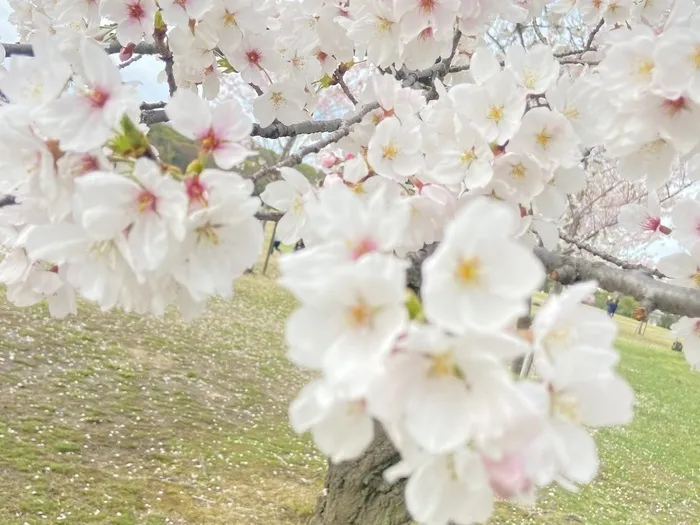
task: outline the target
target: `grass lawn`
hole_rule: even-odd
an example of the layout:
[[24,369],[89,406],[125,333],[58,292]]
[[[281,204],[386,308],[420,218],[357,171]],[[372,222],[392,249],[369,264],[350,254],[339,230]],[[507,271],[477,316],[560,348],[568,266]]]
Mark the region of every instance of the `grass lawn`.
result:
[[[307,379],[284,358],[282,326],[294,302],[266,276],[246,276],[237,283],[233,302],[215,301],[205,319],[186,326],[173,318],[159,320],[83,307],[79,316],[62,322],[49,319],[43,308],[17,309],[0,300],[0,499],[0,525],[48,523],[262,525],[305,524],[322,486],[325,463],[306,437],[296,437],[286,422],[287,404]],[[670,350],[671,339],[666,331],[650,326],[645,337],[635,336],[633,321],[620,318],[622,370],[638,392],[637,419],[630,428],[598,432],[603,464],[598,481],[575,496],[554,488],[543,493],[538,508],[528,511],[501,505],[493,524],[688,525],[700,523],[700,420],[700,374],[691,374],[682,356]]]

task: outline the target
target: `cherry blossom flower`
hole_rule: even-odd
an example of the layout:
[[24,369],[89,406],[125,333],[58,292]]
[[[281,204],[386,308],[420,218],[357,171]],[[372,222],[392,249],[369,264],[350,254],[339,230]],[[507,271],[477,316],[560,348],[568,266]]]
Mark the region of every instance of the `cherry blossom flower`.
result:
[[534,319],[532,329],[535,347],[539,350],[536,355],[539,373],[546,374],[560,362],[568,362],[574,354],[583,354],[590,355],[593,366],[614,366],[619,359],[613,347],[613,342],[617,334],[616,324],[602,311],[580,303],[583,299],[596,291],[597,283],[587,282],[570,286],[560,295],[552,295],[538,312]]
[[489,518],[493,510],[493,496],[488,475],[478,455],[465,447],[457,452],[440,456],[430,456],[417,468],[412,472],[406,486],[406,502],[408,510],[415,519],[422,523],[438,525],[446,525],[450,523],[466,524],[483,523]]
[[673,280],[675,284],[682,286],[694,288],[700,288],[700,244],[696,243],[692,247],[688,253],[675,253],[664,257],[659,260],[657,267],[660,271]]
[[586,145],[591,145],[599,143],[600,139],[599,129],[600,125],[599,113],[600,101],[593,95],[597,92],[587,76],[575,81],[564,75],[559,78],[557,83],[546,92],[546,97],[552,109],[559,112],[567,118],[580,140]]
[[657,131],[645,133],[640,137],[633,141],[620,146],[610,145],[606,151],[609,157],[619,159],[618,166],[618,173],[627,180],[633,181],[645,179],[647,190],[656,191],[666,182],[672,167],[678,159],[678,153],[670,141],[659,136]]
[[535,108],[525,114],[520,128],[508,145],[508,151],[531,155],[544,167],[553,167],[560,166],[566,168],[574,167],[579,163],[581,155],[578,145],[578,139],[569,121],[560,113],[543,108]]
[[524,301],[539,285],[545,276],[540,262],[526,249],[511,238],[517,226],[518,216],[508,207],[482,198],[474,200],[464,207],[446,229],[443,241],[431,257],[423,265],[423,292],[425,311],[428,318],[446,329],[459,333],[467,328],[486,329],[501,327],[519,315],[525,307]]
[[291,427],[300,434],[310,430],[316,446],[335,463],[355,459],[366,449],[374,436],[374,425],[362,399],[347,399],[339,398],[334,390],[319,379],[307,384],[290,406],[289,412]]
[[273,182],[268,185],[260,196],[264,203],[283,212],[284,216],[277,224],[276,233],[281,241],[286,244],[293,244],[301,238],[306,227],[307,217],[305,210],[306,201],[310,198],[314,198],[313,189],[307,178],[295,169],[284,167],[279,170],[283,180]]
[[[700,239],[700,203],[695,199],[684,199],[674,205],[671,216],[674,225],[673,232],[673,237],[679,240],[681,244],[691,249]],[[659,231],[666,233],[670,233],[670,229],[659,225]],[[660,229],[665,228],[665,231]]]
[[656,39],[652,31],[648,28],[644,30],[637,30],[636,34],[619,43],[611,48],[600,65],[602,81],[611,90],[617,91],[627,97],[637,97],[648,90],[651,86],[657,65],[654,55],[656,44]]
[[369,61],[379,66],[387,66],[399,58],[402,50],[399,41],[400,28],[399,17],[396,12],[393,3],[388,3],[381,0],[367,0],[362,2],[354,17],[354,21],[347,25],[347,34],[355,44],[357,53],[360,57],[366,53]]
[[32,44],[34,52],[34,57],[13,57],[8,65],[8,69],[0,68],[0,89],[13,105],[18,105],[23,112],[29,111],[32,115],[42,110],[44,104],[53,101],[63,92],[72,73],[70,65],[60,53],[53,47],[49,38],[37,35],[33,39]]
[[427,27],[421,31],[412,39],[405,44],[402,56],[402,60],[406,67],[410,69],[417,70],[425,69],[431,66],[435,62],[435,58],[439,56],[449,56],[451,48],[451,32],[437,33],[431,27]]
[[572,352],[567,359],[558,361],[548,377],[547,387],[550,393],[550,411],[551,417],[548,437],[551,441],[551,452],[556,458],[557,470],[566,480],[576,483],[590,483],[597,472],[599,463],[594,440],[583,426],[598,427],[627,424],[632,420],[635,400],[634,393],[628,383],[609,368],[609,363],[598,360],[584,352]]
[[276,119],[284,124],[289,125],[300,122],[307,118],[307,114],[303,110],[306,100],[306,96],[303,90],[298,84],[289,82],[279,82],[271,85],[264,94],[254,100],[253,103],[255,114],[261,126],[266,126],[272,123]]
[[149,42],[153,41],[154,22],[156,9],[155,3],[150,0],[104,0],[100,5],[100,11],[101,15],[117,23],[117,27],[116,31],[119,42],[124,46],[130,43],[137,43],[142,40]]
[[66,94],[46,105],[39,116],[42,130],[51,137],[59,140],[63,149],[73,151],[88,151],[102,145],[113,132],[124,114],[129,115],[134,122],[138,122],[139,108],[140,102],[133,86],[122,84],[119,71],[102,49],[96,43],[85,40],[80,48],[80,56],[83,72],[83,82],[79,82],[74,93]]
[[449,34],[453,27],[455,17],[459,4],[459,0],[397,0],[395,4],[396,13],[400,15],[401,32],[403,37],[409,39],[414,37],[426,28],[430,27],[435,31],[440,33],[444,32]]
[[132,271],[131,257],[125,236],[121,235],[109,240],[97,240],[80,226],[69,222],[63,222],[38,226],[27,235],[26,248],[29,257],[33,260],[47,261],[59,265],[67,263],[66,278],[69,283],[76,288],[85,299],[96,302],[104,311],[113,308],[137,292],[143,279]]
[[418,172],[423,164],[423,158],[421,154],[421,137],[419,128],[412,126],[405,127],[395,118],[390,118],[382,121],[377,127],[373,136],[369,143],[367,157],[370,165],[378,174],[399,182],[405,181],[410,176]]
[[387,365],[386,377],[381,377],[372,396],[387,396],[386,388],[394,394],[401,409],[403,424],[408,434],[426,452],[439,454],[454,451],[471,440],[482,443],[494,436],[500,436],[513,425],[513,415],[526,407],[502,362],[527,353],[527,345],[520,340],[496,333],[467,333],[460,337],[451,336],[432,326],[414,326],[398,344]]
[[449,92],[449,97],[453,102],[455,110],[463,114],[471,121],[475,128],[481,132],[486,140],[502,144],[511,138],[519,128],[521,119],[525,109],[525,94],[517,86],[511,71],[503,71],[492,76],[481,86],[462,84],[453,87]]
[[[405,201],[395,201],[391,199],[384,186],[366,199],[343,184],[333,184],[320,189],[317,199],[307,202],[307,208],[311,230],[320,243],[319,248],[323,253],[330,253],[338,261],[351,261],[356,260],[369,253],[376,252],[390,253],[401,244],[408,221],[409,209]],[[285,264],[291,264],[293,260],[287,260]],[[313,253],[309,247],[305,252]]]
[[426,158],[428,166],[432,166],[429,172],[430,179],[441,184],[452,184],[464,182],[468,188],[476,188],[486,186],[490,181],[493,175],[492,163],[494,158],[492,150],[483,138],[467,121],[465,117],[460,116],[457,120],[458,124],[453,141],[443,143],[440,150],[429,151]]
[[[290,315],[286,328],[286,334],[290,347],[290,358],[303,366],[323,371],[328,380],[350,395],[362,395],[367,387],[367,368],[390,353],[394,342],[406,325],[407,315],[404,304],[405,296],[405,275],[406,263],[393,256],[375,253],[365,255],[353,264],[339,267],[327,277],[320,276],[314,279],[317,291],[315,295],[303,293],[301,307]],[[282,283],[295,276],[288,271],[292,266],[283,266]],[[318,325],[319,314],[324,317],[323,326]],[[335,290],[331,295],[322,291],[330,289]]]
[[621,208],[618,216],[618,221],[621,227],[631,233],[637,234],[650,232],[653,234],[667,234],[672,233],[670,229],[662,224],[662,216],[660,207],[657,196],[653,193],[649,193],[647,207],[636,203],[631,203],[626,205]]
[[214,0],[159,0],[159,6],[161,9],[163,19],[165,23],[172,27],[187,27],[189,23],[190,19],[198,20],[214,6]]
[[136,162],[131,179],[118,174],[95,171],[76,179],[76,198],[80,203],[80,223],[95,239],[108,240],[129,229],[126,235],[135,271],[139,272],[155,270],[172,252],[173,241],[182,241],[185,235],[185,218],[187,211],[187,200],[184,185],[164,175],[153,161],[143,158]]
[[241,75],[243,80],[259,85],[263,85],[270,82],[270,74],[282,70],[284,63],[281,56],[274,47],[274,42],[267,37],[256,35],[246,35],[238,46],[233,50],[223,50],[231,64]]
[[528,94],[542,94],[555,83],[559,75],[560,65],[553,56],[551,47],[541,44],[536,44],[526,51],[520,46],[511,46],[506,54],[507,65],[514,74],[518,83]]
[[565,212],[567,204],[567,195],[573,195],[583,190],[585,185],[586,172],[578,166],[571,168],[559,168],[555,170],[550,179],[546,182],[542,191],[535,196],[533,202],[538,212],[552,219],[558,219]]
[[171,99],[166,107],[166,111],[174,128],[188,138],[196,140],[202,152],[211,154],[218,166],[224,169],[229,169],[238,164],[254,153],[239,143],[249,136],[252,129],[252,123],[242,111],[238,103],[234,100],[228,100],[218,105],[216,111],[212,111],[207,103],[194,93],[186,90],[179,90]]
[[544,180],[542,170],[537,162],[531,156],[518,153],[507,153],[496,158],[494,165],[494,177],[503,183],[503,188],[505,191],[501,196],[519,203],[524,203],[529,202],[544,189]]
[[469,66],[469,71],[476,84],[482,85],[492,77],[499,73],[502,69],[498,59],[490,48],[483,46],[476,49],[472,55]]
[[253,5],[252,0],[215,0],[211,9],[207,11],[203,18],[207,23],[211,25],[219,37],[219,44],[224,53],[232,53],[241,41],[244,33],[263,34],[266,28],[265,6]]

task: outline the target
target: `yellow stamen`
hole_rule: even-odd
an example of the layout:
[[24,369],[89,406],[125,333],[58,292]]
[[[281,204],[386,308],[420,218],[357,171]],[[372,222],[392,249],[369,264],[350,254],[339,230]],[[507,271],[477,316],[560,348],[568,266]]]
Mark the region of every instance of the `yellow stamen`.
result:
[[348,324],[355,327],[365,327],[371,324],[373,317],[372,311],[368,305],[361,301],[348,309],[347,318]]
[[196,231],[198,235],[198,241],[203,239],[209,242],[215,246],[218,246],[220,241],[218,234],[215,229],[211,224],[208,223],[205,225],[197,228]]
[[474,148],[473,148],[469,150],[466,150],[461,154],[460,158],[460,162],[468,167],[470,167],[473,161],[477,159],[477,157],[474,151]]
[[547,132],[546,128],[540,131],[536,136],[536,141],[543,149],[547,149],[553,137],[551,133]]
[[473,285],[478,283],[481,263],[476,256],[468,259],[463,259],[459,261],[456,270],[456,277],[459,282],[464,285]]
[[529,89],[534,89],[536,82],[537,78],[536,74],[532,70],[526,69],[524,72],[524,86]]
[[504,113],[504,105],[499,106],[495,106],[491,105],[489,109],[487,116],[488,119],[498,123],[503,119]]
[[428,374],[433,377],[449,377],[458,375],[458,369],[451,352],[443,352],[441,353],[430,356],[431,363]]
[[392,142],[382,148],[382,158],[392,161],[395,160],[400,152],[399,148],[394,144],[396,143]]
[[525,178],[526,174],[526,169],[522,163],[516,163],[518,164],[514,164],[511,168],[511,176],[516,179],[518,180],[522,180]]

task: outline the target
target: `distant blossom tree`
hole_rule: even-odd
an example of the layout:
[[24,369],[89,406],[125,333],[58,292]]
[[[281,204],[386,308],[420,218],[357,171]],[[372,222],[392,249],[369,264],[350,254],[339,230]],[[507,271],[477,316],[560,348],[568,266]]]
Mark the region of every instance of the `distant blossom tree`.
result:
[[[278,221],[278,239],[291,245],[302,238],[306,248],[281,258],[281,282],[300,302],[285,326],[290,360],[317,375],[290,405],[290,423],[300,433],[308,431],[331,463],[314,521],[318,524],[469,524],[486,522],[498,500],[533,504],[539,488],[555,483],[572,490],[595,479],[598,469],[596,444],[586,428],[626,424],[633,418],[634,393],[616,371],[615,324],[602,312],[580,304],[599,287],[639,299],[642,316],[656,309],[683,316],[676,328],[691,366],[700,365],[700,201],[683,197],[696,177],[700,142],[700,10],[692,0],[602,0],[68,0],[9,0],[20,41],[2,45],[0,155],[0,228],[6,253],[0,269],[8,300],[20,307],[46,301],[53,317],[75,314],[77,297],[111,308],[158,316],[174,305],[186,320],[203,314],[208,298],[232,295],[232,283],[259,258],[264,238],[261,219]],[[196,143],[200,155],[183,171],[162,161],[147,139],[148,125],[165,122]],[[160,58],[170,97],[159,103],[141,103],[136,86],[122,81],[120,71],[147,54]],[[672,236],[688,251],[664,257],[654,269],[623,259],[633,235]],[[281,161],[244,178],[235,168],[255,156],[250,140],[280,141]],[[531,321],[528,302],[547,276],[571,287],[550,298]],[[327,176],[318,187],[291,167],[316,154]],[[255,197],[255,182],[273,178]]]

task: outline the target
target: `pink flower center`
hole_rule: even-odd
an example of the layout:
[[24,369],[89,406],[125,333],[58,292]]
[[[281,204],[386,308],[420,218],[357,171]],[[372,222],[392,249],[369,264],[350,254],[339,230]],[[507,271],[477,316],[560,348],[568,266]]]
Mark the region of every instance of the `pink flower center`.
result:
[[663,107],[669,117],[675,117],[682,111],[688,109],[688,100],[684,97],[680,97],[673,100],[664,100]]
[[140,0],[136,1],[138,2],[131,3],[127,5],[127,11],[129,19],[139,21],[145,17],[145,12],[141,4]]
[[199,177],[194,177],[186,180],[185,182],[187,195],[191,203],[196,202],[200,204],[204,207],[208,206],[208,202],[206,196],[206,187],[199,181]]
[[200,137],[200,141],[202,149],[205,153],[210,153],[214,151],[219,148],[221,144],[221,140],[217,136],[212,128],[210,128],[207,133]]
[[86,97],[95,108],[102,108],[106,105],[110,98],[110,94],[106,91],[97,87],[90,91],[86,95]]
[[655,217],[647,215],[641,224],[641,227],[645,230],[651,231],[655,232],[660,227],[661,221],[660,217]]
[[246,54],[247,59],[249,63],[258,66],[262,58],[262,54],[257,50],[253,49],[254,50],[249,50]]
[[137,208],[140,213],[152,212],[156,211],[157,197],[151,192],[147,190],[143,190],[137,197],[136,201],[137,205]]
[[378,249],[378,245],[374,239],[369,238],[365,238],[356,243],[352,248],[351,255],[354,261],[368,253],[376,251]]
[[94,155],[84,154],[81,158],[79,170],[81,175],[89,173],[94,171],[98,171],[100,166],[98,160]]
[[433,12],[435,9],[436,0],[419,0],[419,10],[426,14],[429,13]]

